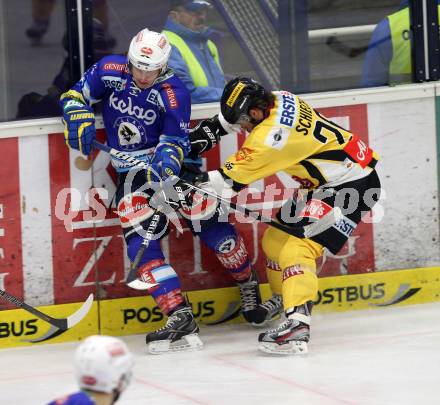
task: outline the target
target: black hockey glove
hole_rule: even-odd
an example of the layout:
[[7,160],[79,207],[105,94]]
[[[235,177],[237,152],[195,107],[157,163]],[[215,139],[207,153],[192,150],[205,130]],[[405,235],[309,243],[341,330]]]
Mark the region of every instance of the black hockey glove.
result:
[[192,192],[189,187],[185,186],[182,180],[175,176],[173,176],[160,183],[150,183],[150,188],[148,192],[150,195],[149,205],[154,208],[166,214],[172,211],[180,209],[184,209],[188,210],[192,200]]
[[203,120],[197,124],[197,126],[190,130],[189,137],[191,145],[191,150],[188,156],[193,159],[197,159],[202,153],[207,151],[214,147],[219,141],[221,136],[226,135],[227,133],[220,123],[217,114],[215,116],[209,119]]

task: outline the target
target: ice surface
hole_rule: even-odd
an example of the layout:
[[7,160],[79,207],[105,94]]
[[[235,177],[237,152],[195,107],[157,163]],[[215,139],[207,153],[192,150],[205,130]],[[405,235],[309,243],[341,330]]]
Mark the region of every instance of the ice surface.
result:
[[[257,335],[261,331],[245,324],[202,327],[201,335],[206,347],[202,351],[155,356],[147,354],[143,335],[123,337],[136,356],[134,378],[117,405],[178,404],[265,404],[321,405],[325,404],[398,405],[421,403],[425,405],[440,403],[440,303],[421,305],[334,314],[317,314],[313,316],[311,341],[309,345],[310,353],[304,357],[274,357],[257,352]],[[73,375],[72,356],[77,343],[59,344],[0,350],[0,404],[29,405],[44,404],[57,397],[77,390]]]

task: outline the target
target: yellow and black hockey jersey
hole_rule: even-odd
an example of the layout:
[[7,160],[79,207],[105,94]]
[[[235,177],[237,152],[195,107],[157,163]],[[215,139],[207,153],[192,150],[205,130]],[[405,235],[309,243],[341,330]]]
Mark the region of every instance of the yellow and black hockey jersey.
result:
[[225,176],[233,180],[236,191],[242,186],[271,175],[279,171],[283,171],[287,173],[300,183],[303,188],[313,188],[321,186],[331,187],[362,178],[370,174],[378,160],[377,154],[355,135],[337,125],[321,115],[296,95],[285,91],[273,92],[275,96],[275,104],[268,117],[253,129],[238,152],[228,158],[221,170]]

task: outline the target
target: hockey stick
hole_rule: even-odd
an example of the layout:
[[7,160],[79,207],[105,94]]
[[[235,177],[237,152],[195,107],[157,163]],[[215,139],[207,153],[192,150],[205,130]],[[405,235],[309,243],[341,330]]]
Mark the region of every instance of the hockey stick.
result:
[[[191,184],[182,181],[182,184],[187,187],[209,196],[239,212],[243,213],[248,216],[258,221],[266,223],[270,226],[274,227],[293,236],[305,238],[310,238],[324,231],[329,228],[339,220],[343,216],[339,207],[335,207],[326,215],[317,221],[311,224],[303,226],[287,226],[262,215],[258,212],[250,210],[245,207],[238,205],[215,194]],[[149,167],[148,164],[127,154],[100,143],[95,140],[94,143],[94,147],[103,151],[118,159],[129,163],[136,167],[145,169]]]
[[49,323],[51,327],[48,332],[39,338],[23,340],[25,341],[34,343],[48,340],[60,335],[80,322],[88,313],[93,303],[93,294],[90,294],[87,299],[78,310],[67,318],[54,318],[21,301],[0,288],[0,297],[1,297],[10,302],[16,306],[29,312],[41,319]]
[[[159,223],[160,217],[157,209],[156,209],[141,245],[132,263],[131,263],[129,272],[127,276],[126,283],[130,288],[141,290],[145,290],[153,287],[158,284],[148,283],[137,278],[137,269],[144,253],[153,237]],[[105,152],[119,160],[130,163],[135,167],[146,169],[149,167],[146,163],[108,146],[100,143],[95,140],[94,143],[94,147]],[[171,218],[178,229],[182,232],[182,231],[179,227],[180,223],[176,215]]]
[[145,236],[132,264],[131,263],[129,274],[127,275],[126,284],[133,289],[144,290],[151,288],[158,284],[151,284],[137,278],[137,269],[140,261],[145,251],[148,247],[156,230],[160,217],[158,213],[155,213],[151,220]]
[[[183,185],[209,196],[230,207],[234,210],[242,213],[259,221],[267,224],[291,235],[299,237],[308,238],[312,237],[324,231],[332,226],[342,218],[342,213],[339,207],[335,207],[326,215],[317,221],[311,224],[303,226],[289,227],[264,216],[257,212],[231,202],[215,194],[191,184],[182,181]],[[159,216],[156,212],[157,219],[152,220],[141,245],[131,266],[126,282],[129,287],[140,290],[145,290],[155,286],[155,284],[148,283],[137,278],[137,268],[140,261],[153,236],[159,221]],[[109,154],[115,158],[129,163],[138,168],[146,169],[150,166],[142,161],[122,152],[108,146],[100,143],[95,140],[94,147]],[[178,192],[180,200],[182,200],[181,193]]]
[[326,230],[342,218],[342,214],[339,207],[335,207],[327,214],[317,221],[311,224],[303,226],[295,226],[289,227],[264,216],[258,212],[250,210],[243,206],[238,205],[231,202],[214,193],[209,192],[209,191],[186,182],[181,182],[187,187],[195,190],[216,199],[220,202],[229,206],[236,211],[240,212],[258,221],[263,222],[282,231],[294,236],[302,238],[310,238]]

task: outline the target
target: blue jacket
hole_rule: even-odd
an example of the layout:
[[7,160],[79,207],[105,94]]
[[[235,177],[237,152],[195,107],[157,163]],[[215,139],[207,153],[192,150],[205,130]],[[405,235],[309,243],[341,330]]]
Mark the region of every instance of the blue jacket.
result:
[[200,63],[208,80],[208,87],[197,87],[195,86],[185,62],[181,54],[177,48],[173,45],[169,61],[169,65],[183,82],[191,94],[191,100],[192,104],[215,102],[220,100],[223,90],[225,82],[224,74],[215,61],[208,47],[207,42],[212,29],[201,33],[193,31],[173,21],[168,18],[164,29],[173,32],[178,35],[184,40]]
[[[389,84],[389,69],[393,54],[390,25],[388,18],[385,18],[378,23],[373,32],[365,58],[361,83],[362,87],[371,87],[387,85]],[[408,7],[408,0],[404,0],[400,3],[399,10]],[[440,4],[440,0],[436,1]]]

